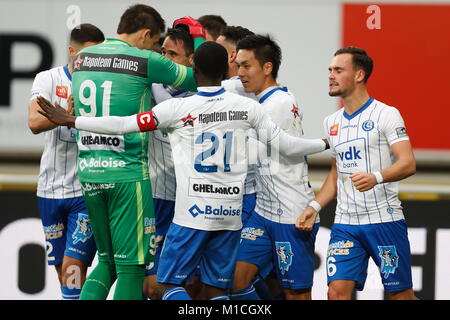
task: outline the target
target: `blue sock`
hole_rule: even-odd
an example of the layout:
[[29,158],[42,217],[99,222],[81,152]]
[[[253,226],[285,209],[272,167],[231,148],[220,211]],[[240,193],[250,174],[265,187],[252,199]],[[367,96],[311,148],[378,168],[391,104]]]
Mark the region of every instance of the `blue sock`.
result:
[[62,298],[65,300],[78,300],[80,296],[81,290],[81,288],[70,288],[66,286],[61,286],[61,288]]
[[191,298],[183,287],[174,287],[164,292],[162,299],[163,300],[192,300]]
[[209,300],[230,300],[230,297],[226,295],[221,295],[223,296],[218,296],[211,299]]
[[261,300],[252,284],[249,285],[249,286],[244,289],[234,292],[230,295],[230,299],[233,300]]

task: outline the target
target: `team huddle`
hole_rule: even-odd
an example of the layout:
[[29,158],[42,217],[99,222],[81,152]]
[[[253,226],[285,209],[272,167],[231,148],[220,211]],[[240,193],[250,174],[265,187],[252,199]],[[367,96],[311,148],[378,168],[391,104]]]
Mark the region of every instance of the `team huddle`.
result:
[[[282,58],[281,48],[271,36],[256,34],[242,26],[228,26],[220,16],[185,17],[175,20],[167,32],[164,20],[154,8],[140,4],[129,7],[121,17],[115,38],[105,38],[99,28],[85,23],[72,30],[69,48],[70,64],[39,73],[34,80],[29,108],[29,126],[33,133],[45,132],[46,143],[41,162],[37,196],[46,238],[48,264],[56,266],[64,299],[106,299],[115,282],[114,299],[189,300],[256,300],[263,299],[310,300],[313,284],[315,239],[320,226],[319,210],[337,198],[336,214],[327,255],[328,299],[351,299],[355,290],[364,290],[369,257],[378,265],[384,286],[391,299],[416,299],[412,288],[411,257],[406,225],[398,195],[398,181],[415,173],[415,160],[403,120],[398,110],[371,97],[365,88],[373,68],[373,61],[362,48],[348,47],[337,50],[329,66],[329,95],[342,98],[344,107],[324,119],[325,139],[303,139],[303,108],[289,89],[276,81]],[[309,183],[307,156],[331,149],[331,169],[320,190],[315,195]],[[86,275],[97,251],[98,265]]]

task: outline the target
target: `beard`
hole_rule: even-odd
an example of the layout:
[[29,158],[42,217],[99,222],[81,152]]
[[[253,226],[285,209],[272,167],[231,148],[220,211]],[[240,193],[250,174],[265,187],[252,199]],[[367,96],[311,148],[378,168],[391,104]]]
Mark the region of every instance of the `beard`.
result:
[[338,97],[338,96],[342,97],[346,95],[346,91],[339,87],[331,87],[333,88],[329,90],[328,94],[332,97]]
[[334,97],[341,96],[342,94],[341,90],[337,90],[335,91],[329,91],[329,96]]

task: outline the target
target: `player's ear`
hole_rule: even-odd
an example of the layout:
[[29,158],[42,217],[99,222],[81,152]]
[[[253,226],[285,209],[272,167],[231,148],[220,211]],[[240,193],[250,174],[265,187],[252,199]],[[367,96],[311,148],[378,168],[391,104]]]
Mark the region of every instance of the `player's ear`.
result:
[[365,74],[364,70],[362,69],[358,69],[355,74],[355,79],[357,83],[359,83],[364,82]]
[[76,54],[76,49],[71,45],[69,45],[68,50],[68,52],[70,59],[73,59]]
[[229,56],[229,61],[227,61],[231,64],[235,62],[237,56],[237,52],[236,50],[232,50]]
[[263,66],[263,71],[266,76],[268,76],[272,73],[273,67],[273,66],[272,62],[265,62]]
[[146,29],[146,33],[145,36],[149,36],[147,37],[151,38],[151,29]]
[[193,53],[189,55],[188,60],[188,61],[190,65],[193,65],[193,61],[194,55]]

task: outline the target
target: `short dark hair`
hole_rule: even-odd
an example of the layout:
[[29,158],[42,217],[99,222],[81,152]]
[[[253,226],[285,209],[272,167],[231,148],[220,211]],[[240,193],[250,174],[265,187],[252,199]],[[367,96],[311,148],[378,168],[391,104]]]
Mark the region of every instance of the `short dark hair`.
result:
[[70,34],[70,42],[75,42],[81,44],[88,42],[97,42],[95,43],[103,42],[105,39],[103,32],[97,27],[93,25],[88,23],[83,23],[85,24],[81,24],[73,29]]
[[252,35],[255,33],[246,28],[239,26],[226,26],[220,35],[225,37],[227,41],[228,41],[236,45],[241,40],[247,36]]
[[131,34],[139,30],[144,29],[151,29],[150,36],[154,36],[155,34],[165,32],[165,22],[157,10],[149,6],[141,4],[137,4],[132,6],[131,6],[125,11],[121,17],[117,30],[117,34]]
[[197,19],[200,23],[208,32],[213,37],[215,41],[216,40],[222,32],[223,28],[227,26],[227,24],[223,18],[221,16],[217,15],[204,15]]
[[194,43],[192,38],[189,33],[185,30],[180,28],[169,28],[166,34],[166,37],[170,37],[171,39],[175,41],[180,41],[180,39],[183,43],[183,45],[186,55],[188,56],[194,53]]
[[266,62],[271,62],[273,66],[272,73],[273,78],[276,79],[278,75],[279,68],[281,63],[282,57],[281,49],[275,41],[268,35],[249,35],[244,38],[238,42],[237,46],[237,50],[250,50],[254,52],[255,58],[259,61],[262,67]]
[[347,53],[352,55],[352,60],[353,64],[357,69],[361,69],[365,72],[364,83],[366,83],[370,76],[373,70],[373,61],[371,57],[366,53],[366,51],[360,48],[352,46],[347,46],[336,51],[334,56]]
[[207,41],[200,45],[197,49],[194,54],[194,67],[203,75],[207,78],[215,81],[224,79],[228,70],[228,54],[225,48],[221,45],[215,42],[211,41]]

